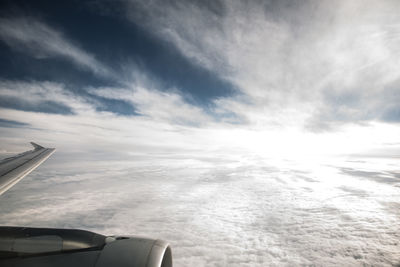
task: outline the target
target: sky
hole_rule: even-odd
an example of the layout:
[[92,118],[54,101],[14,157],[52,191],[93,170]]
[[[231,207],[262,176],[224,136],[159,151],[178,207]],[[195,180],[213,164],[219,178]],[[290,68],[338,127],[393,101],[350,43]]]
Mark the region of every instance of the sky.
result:
[[176,266],[336,265],[400,265],[399,229],[400,171],[397,163],[400,156],[400,31],[399,2],[395,0],[305,1],[174,1],[99,0],[77,1],[42,1],[3,0],[0,5],[0,155],[7,156],[28,150],[30,140],[57,149],[54,155],[31,175],[0,197],[0,224],[80,228],[107,234],[128,234],[162,238],[171,242]]

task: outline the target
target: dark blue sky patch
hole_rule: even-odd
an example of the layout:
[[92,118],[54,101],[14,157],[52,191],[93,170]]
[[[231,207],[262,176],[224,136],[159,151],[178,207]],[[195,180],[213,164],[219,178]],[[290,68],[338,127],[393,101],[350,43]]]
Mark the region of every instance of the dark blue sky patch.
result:
[[20,122],[11,120],[8,120],[0,118],[0,127],[9,128],[13,128],[26,127],[31,125],[29,124]]
[[0,107],[26,111],[39,112],[58,114],[73,114],[73,111],[68,107],[55,102],[47,101],[40,102],[40,104],[34,103],[32,103],[11,97],[1,97],[0,100]]
[[121,100],[109,99],[97,96],[92,95],[92,98],[101,103],[100,105],[96,107],[97,112],[98,111],[106,111],[114,113],[120,115],[129,115],[127,116],[134,115],[140,115],[140,114],[136,112],[135,108],[131,104]]
[[[36,59],[8,50],[0,53],[0,58],[2,70],[0,75],[4,78],[26,78],[55,81],[78,86],[89,85],[93,87],[108,86],[117,86],[123,84],[129,72],[129,68],[131,61],[162,84],[161,90],[178,89],[190,101],[200,105],[204,105],[214,98],[233,94],[235,90],[230,83],[220,78],[215,74],[195,64],[185,57],[171,44],[160,39],[150,32],[146,31],[141,27],[125,20],[117,15],[104,16],[99,10],[90,5],[91,1],[50,1],[43,0],[29,1],[17,0],[8,2],[8,6],[18,7],[24,10],[23,14],[41,14],[40,18],[48,25],[64,33],[65,37],[82,49],[93,55],[101,62],[117,73],[121,74],[121,78],[112,79],[96,76],[88,70],[76,66],[64,59]],[[109,7],[117,6],[114,1]]]
[[78,67],[63,58],[48,58],[36,59],[28,56],[24,53],[12,50],[12,49],[0,41],[0,76],[2,79],[13,80],[25,80],[48,81],[56,82],[64,84],[78,93],[82,90],[77,88],[80,88],[88,86],[119,86],[121,83],[109,79],[101,76],[97,76],[90,71],[82,67]]

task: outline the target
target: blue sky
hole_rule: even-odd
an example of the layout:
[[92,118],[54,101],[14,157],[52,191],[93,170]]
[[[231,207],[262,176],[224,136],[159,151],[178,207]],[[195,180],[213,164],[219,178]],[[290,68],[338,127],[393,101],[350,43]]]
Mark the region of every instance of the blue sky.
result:
[[[100,139],[102,144],[130,147],[123,142],[135,144],[149,142],[136,136],[126,139],[133,132],[149,132],[155,147],[170,143],[173,148],[184,139],[197,140],[191,144],[200,147],[260,147],[264,150],[283,150],[296,154],[303,144],[312,150],[323,149],[312,140],[327,144],[340,144],[348,153],[352,148],[354,153],[372,149],[397,150],[393,147],[387,148],[385,143],[398,144],[399,97],[398,54],[398,19],[395,10],[396,2],[369,3],[375,8],[367,8],[359,2],[350,3],[340,2],[334,9],[329,1],[315,2],[310,0],[298,6],[289,1],[257,1],[253,3],[222,1],[213,2],[179,1],[87,1],[55,3],[51,1],[5,1],[1,12],[0,29],[1,99],[0,119],[24,126],[24,138],[16,139],[13,128],[3,123],[2,136],[9,149],[28,139],[37,139],[56,144],[76,141],[75,136],[79,136],[88,151],[97,146],[90,142],[90,131]],[[118,145],[112,140],[113,130],[122,136]],[[359,133],[363,136],[373,136],[374,140],[360,138]],[[66,136],[53,137],[56,132],[63,132]],[[57,119],[59,124],[43,123]],[[204,137],[205,131],[216,138]],[[228,133],[236,138],[223,138]],[[391,137],[387,136],[387,128],[391,129]],[[117,123],[109,126],[110,118]],[[172,139],[168,142],[163,141],[166,136]]]
[[[77,94],[85,94],[83,87],[124,86],[130,70],[125,69],[133,65],[157,81],[159,90],[178,90],[190,101],[200,105],[206,105],[214,98],[234,94],[234,86],[211,71],[193,62],[180,53],[178,49],[171,44],[157,37],[150,31],[135,23],[127,21],[115,14],[103,14],[93,1],[56,3],[49,1],[30,3],[29,1],[19,4],[13,1],[3,11],[5,20],[3,26],[7,25],[9,29],[14,25],[18,25],[18,30],[30,30],[42,32],[44,38],[50,38],[50,40],[23,40],[12,37],[12,33],[3,31],[3,36],[1,60],[2,64],[2,74],[4,79],[17,79],[43,81],[56,81],[64,84],[72,91]],[[66,42],[79,51],[80,55],[65,55],[60,51],[56,52],[50,47],[41,42],[53,41],[55,37],[60,42]],[[91,62],[80,62],[76,57],[89,55]],[[107,2],[97,4],[107,9],[111,4]],[[110,112],[119,112],[118,107],[110,106]],[[108,107],[107,100],[101,99],[104,103]],[[124,113],[130,113],[125,108]]]
[[[257,2],[252,4],[223,2],[216,4],[202,4],[198,2],[163,2],[151,1],[145,4],[139,1],[94,1],[54,3],[50,1],[5,1],[2,8],[1,53],[1,75],[3,80],[48,81],[60,83],[72,93],[102,102],[104,109],[111,112],[135,115],[135,106],[128,106],[121,100],[112,100],[87,95],[86,87],[125,87],[133,81],[135,75],[144,75],[154,84],[157,91],[178,93],[187,102],[203,109],[214,117],[218,117],[214,109],[223,108],[229,117],[252,120],[247,113],[219,106],[216,102],[234,100],[237,104],[264,109],[275,109],[287,106],[300,109],[305,105],[314,107],[307,113],[309,120],[303,126],[329,128],[331,123],[381,121],[398,122],[399,109],[393,102],[387,103],[388,99],[398,100],[397,78],[393,75],[397,53],[395,49],[397,32],[395,14],[388,9],[389,4],[375,4],[376,12],[361,8],[356,17],[350,18],[340,8],[331,11],[328,2],[306,2],[299,7],[284,1]],[[68,108],[48,102],[43,112],[68,113]],[[2,106],[23,109],[18,100],[3,98]],[[364,78],[372,79],[373,83],[367,83]],[[38,110],[27,105],[25,109]],[[350,5],[346,10],[356,9]],[[382,100],[377,103],[370,98]]]
[[[367,7],[357,0],[353,3],[339,2],[335,7],[328,1],[306,1],[300,5],[289,1],[218,1],[214,2],[192,1],[101,1],[57,2],[47,1],[3,1],[0,22],[0,109],[5,151],[13,151],[28,139],[58,144],[72,143],[61,151],[69,151],[71,147],[85,146],[80,151],[99,150],[109,154],[122,149],[122,155],[142,149],[169,146],[172,151],[191,149],[255,149],[257,153],[274,153],[297,156],[307,150],[311,153],[373,153],[385,150],[391,155],[396,155],[399,142],[398,137],[399,105],[398,44],[399,26],[396,11],[397,3],[392,1],[372,2]],[[92,142],[91,134],[99,140]],[[17,134],[14,125],[19,125]]]

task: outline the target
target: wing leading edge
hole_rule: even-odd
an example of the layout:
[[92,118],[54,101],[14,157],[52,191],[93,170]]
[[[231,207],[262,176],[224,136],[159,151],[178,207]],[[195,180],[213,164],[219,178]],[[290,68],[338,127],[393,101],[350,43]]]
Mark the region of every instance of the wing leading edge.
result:
[[34,149],[6,159],[0,161],[0,195],[9,189],[18,182],[31,172],[47,159],[55,150],[55,148],[45,148],[35,143],[31,142]]

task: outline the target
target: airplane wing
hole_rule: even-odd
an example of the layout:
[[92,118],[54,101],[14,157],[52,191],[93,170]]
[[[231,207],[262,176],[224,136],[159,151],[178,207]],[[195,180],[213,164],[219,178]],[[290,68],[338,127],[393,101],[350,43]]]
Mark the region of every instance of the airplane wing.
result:
[[55,148],[45,148],[35,143],[31,142],[34,148],[34,149],[6,159],[0,161],[0,195],[9,189],[18,182],[31,172],[47,159],[55,150]]
[[[97,267],[113,266],[118,267],[132,266],[137,267],[172,267],[172,256],[169,244],[165,241],[131,236],[106,236],[83,230],[73,229],[40,228],[20,227],[0,226],[0,266],[27,267],[35,266],[48,267],[52,266]],[[45,148],[32,142],[34,149],[0,161],[0,195],[10,188],[31,172],[49,157],[56,150],[52,148]]]

